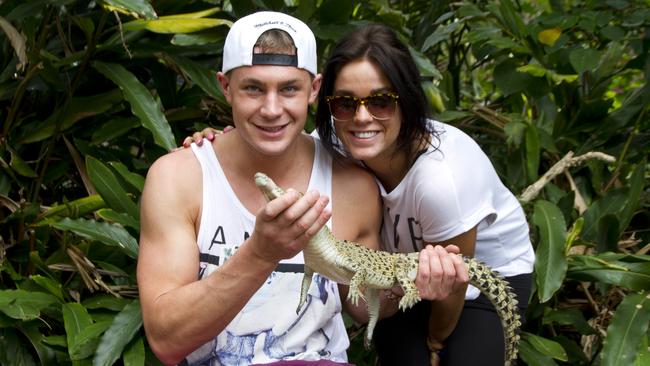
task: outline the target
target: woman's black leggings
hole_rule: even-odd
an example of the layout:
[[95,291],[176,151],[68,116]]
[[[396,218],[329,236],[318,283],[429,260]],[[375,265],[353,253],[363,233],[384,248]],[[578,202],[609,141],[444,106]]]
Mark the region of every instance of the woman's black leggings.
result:
[[[503,331],[500,320],[493,306],[482,293],[477,299],[466,301],[458,323],[451,335],[444,341],[445,347],[440,354],[441,366],[465,366],[469,365],[500,366],[504,365],[504,344]],[[430,313],[430,301],[421,301],[412,308],[404,312],[398,312],[394,316],[379,321],[374,334],[374,342],[381,366],[387,366],[430,365],[430,352],[427,345],[428,328]],[[532,274],[523,274],[506,278],[516,294],[523,324],[525,310],[528,304],[532,281]]]

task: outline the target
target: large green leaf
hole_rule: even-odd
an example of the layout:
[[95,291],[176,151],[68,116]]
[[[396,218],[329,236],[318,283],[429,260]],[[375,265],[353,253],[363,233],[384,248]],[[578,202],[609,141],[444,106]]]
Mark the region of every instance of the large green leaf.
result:
[[37,176],[36,172],[22,159],[16,151],[7,145],[7,149],[9,150],[11,158],[9,165],[15,172],[25,177],[32,178],[36,178]]
[[171,40],[171,44],[178,46],[186,46],[205,45],[209,44],[222,45],[225,39],[224,35],[219,32],[208,30],[206,31],[196,32],[188,34],[184,33],[179,33],[174,35]]
[[596,333],[586,320],[584,314],[577,309],[550,309],[544,316],[543,324],[549,324],[556,323],[560,325],[575,327],[577,331],[584,335]]
[[131,200],[126,192],[122,187],[110,168],[109,168],[98,160],[89,155],[86,158],[86,164],[89,177],[97,190],[107,204],[112,208],[120,212],[126,213],[136,219],[139,219],[139,210],[136,204]]
[[15,330],[11,328],[0,328],[0,352],[0,365],[23,366],[36,366],[36,364],[28,349],[22,343]]
[[94,349],[95,345],[87,343],[81,344],[76,343],[76,339],[79,333],[93,324],[92,319],[85,308],[80,303],[67,303],[62,305],[62,311],[65,329],[69,355],[72,360],[81,360],[91,355]]
[[524,91],[529,92],[534,91],[529,87],[534,84],[536,88],[542,89],[538,85],[544,81],[539,77],[545,75],[545,72],[540,75],[520,70],[516,60],[506,59],[494,67],[492,75],[495,84],[505,96]]
[[99,241],[107,245],[118,247],[127,255],[132,258],[137,258],[138,248],[137,240],[130,235],[122,226],[83,219],[73,219],[65,218],[51,226],[61,230],[69,230],[85,238]]
[[105,221],[107,222],[120,224],[124,227],[129,227],[139,232],[140,224],[138,220],[126,214],[115,211],[111,209],[101,209],[97,211],[96,210],[96,214]]
[[578,48],[570,52],[569,59],[574,69],[577,73],[582,73],[586,71],[593,71],[598,65],[598,63],[601,58],[601,54],[598,50]]
[[620,231],[620,226],[617,215],[612,214],[608,214],[601,217],[598,222],[596,239],[598,244],[597,248],[599,252],[613,251],[618,250],[618,242]]
[[97,145],[124,135],[128,132],[141,126],[140,120],[135,117],[131,117],[127,118],[115,118],[103,124],[93,132],[92,138],[91,142]]
[[92,319],[85,308],[80,303],[67,303],[62,305],[62,311],[66,333],[69,343],[72,341],[71,337],[75,336],[85,328],[93,323]]
[[132,187],[136,188],[139,192],[143,191],[145,180],[145,178],[140,175],[136,173],[130,172],[126,166],[122,163],[112,161],[108,164],[115,169],[125,181],[129,183]]
[[135,30],[146,29],[152,32],[159,33],[190,33],[199,31],[222,25],[232,26],[232,21],[224,19],[204,18],[219,11],[219,8],[211,8],[206,10],[198,12],[163,16],[156,19],[144,20],[137,20],[126,23],[123,27],[126,30]]
[[558,360],[563,361],[567,361],[568,359],[566,352],[560,344],[552,340],[533,334],[526,332],[522,332],[521,336],[523,340],[527,342],[531,345],[538,351],[542,354],[546,355]]
[[215,72],[206,68],[195,62],[187,58],[176,55],[170,55],[169,57],[175,64],[179,66],[184,73],[205,92],[210,96],[223,104],[227,103],[219,85]]
[[647,337],[642,337],[642,341],[640,342],[639,351],[636,358],[634,366],[646,366],[650,365],[650,350],[649,346],[650,340],[650,336],[645,336]]
[[626,288],[639,291],[650,288],[650,262],[646,261],[631,262],[619,260],[615,257],[611,257],[605,253],[605,255],[576,255],[569,257],[569,267],[567,273],[567,277],[577,280],[586,281],[591,281],[620,286]]
[[[42,321],[40,319],[22,323],[20,329],[23,335],[29,339],[30,344],[35,350],[41,365],[56,365],[56,356],[54,350],[46,344],[44,335],[41,332]],[[0,355],[0,364],[4,364],[3,363]],[[4,349],[3,348],[0,344],[0,349]],[[8,363],[9,365],[13,365],[13,363]]]
[[646,291],[640,293],[628,294],[619,305],[607,329],[606,337],[603,343],[604,347],[601,353],[602,359],[601,366],[620,365],[630,365],[637,356],[637,351],[642,338],[646,334],[650,320],[650,293]]
[[421,51],[426,52],[430,48],[434,46],[443,41],[448,41],[451,35],[458,30],[464,26],[464,24],[460,22],[452,22],[447,24],[439,26],[433,33],[426,38],[422,46]]
[[536,201],[533,217],[533,221],[539,230],[540,236],[540,241],[537,246],[535,266],[538,295],[541,302],[547,302],[553,295],[562,285],[567,268],[567,263],[564,251],[566,232],[566,225],[562,214],[559,208],[550,202],[543,200]]
[[511,0],[500,0],[498,6],[495,4],[491,4],[495,7],[492,10],[493,14],[497,16],[502,23],[509,32],[517,37],[517,38],[522,39],[528,34],[528,29],[524,23],[521,16],[516,12],[515,6]]
[[422,53],[413,48],[410,47],[409,50],[420,72],[421,77],[426,78],[432,78],[440,80],[443,77],[435,65]]
[[645,175],[645,169],[646,163],[645,161],[638,164],[631,177],[628,182],[630,189],[627,199],[627,203],[622,209],[620,213],[617,217],[619,220],[619,227],[621,231],[626,229],[630,223],[637,209],[641,203],[640,197],[645,185],[648,181]]
[[71,359],[76,360],[83,360],[88,358],[94,354],[101,335],[107,330],[111,324],[111,321],[99,321],[88,326],[82,330],[73,338],[73,344],[68,343],[68,349]]
[[162,106],[159,101],[153,98],[149,91],[134,75],[121,65],[96,61],[92,64],[96,69],[119,86],[123,93],[126,100],[130,103],[132,111],[140,120],[143,126],[153,133],[154,140],[158,145],[170,152],[175,146],[175,141],[168,122],[162,111]]
[[126,346],[130,343],[133,338],[140,329],[142,325],[142,317],[139,300],[135,300],[124,307],[124,309],[118,314],[115,317],[112,324],[102,337],[96,351],[93,361],[93,366],[109,366],[119,359]]
[[123,357],[124,366],[145,366],[145,356],[144,337],[138,337],[128,345],[124,352]]
[[26,320],[30,320],[38,318],[42,310],[58,303],[59,301],[55,296],[41,292],[29,291],[17,289],[19,290],[0,290],[0,311],[10,317],[15,319]]
[[211,28],[222,25],[229,25],[233,22],[227,20],[206,18],[207,19],[169,19],[143,20],[139,20],[128,23],[124,26],[128,30],[134,30],[145,29],[152,32],[159,33],[191,33]]
[[73,201],[61,203],[50,208],[42,214],[43,219],[36,222],[34,226],[39,226],[50,225],[64,217],[80,217],[100,209],[106,206],[105,202],[100,195],[92,195],[90,196],[81,198]]
[[601,218],[607,215],[613,215],[618,216],[625,206],[629,205],[628,199],[629,193],[629,189],[626,187],[614,190],[610,192],[604,197],[590,205],[584,215],[585,220],[582,235],[582,239],[586,241],[596,242],[598,234],[598,225]]
[[55,296],[62,302],[64,301],[62,287],[63,287],[61,283],[53,279],[39,275],[31,275],[30,279],[48,291]]
[[523,360],[527,365],[532,366],[557,366],[557,364],[554,360],[552,356],[546,354],[539,350],[531,343],[524,337],[523,337],[519,344],[519,359]]
[[301,0],[298,4],[296,11],[293,15],[299,19],[304,19],[302,20],[310,19],[314,13],[318,10],[317,6],[318,0]]
[[112,310],[118,312],[124,308],[128,302],[125,298],[118,298],[114,296],[105,294],[99,294],[83,301],[82,305],[88,309],[107,309]]
[[148,0],[100,0],[100,4],[109,11],[114,11],[132,16],[138,18],[143,17],[149,19],[156,18],[157,16],[153,8]]

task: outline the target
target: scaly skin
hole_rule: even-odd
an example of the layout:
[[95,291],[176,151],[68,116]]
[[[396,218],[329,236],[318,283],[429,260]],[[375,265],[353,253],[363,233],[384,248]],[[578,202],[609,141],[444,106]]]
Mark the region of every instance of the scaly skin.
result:
[[[305,272],[302,283],[301,296],[297,310],[298,312],[306,300],[306,295],[311,283],[313,273],[316,272],[338,283],[349,285],[348,299],[356,305],[360,297],[366,300],[369,317],[369,322],[366,330],[365,345],[369,346],[379,314],[379,290],[389,289],[398,284],[403,288],[404,294],[399,303],[399,308],[403,310],[410,308],[421,299],[414,283],[418,266],[419,253],[392,253],[370,249],[357,243],[336,239],[326,225],[309,241],[303,252],[305,263]],[[470,257],[462,256],[468,268],[469,282],[480,290],[494,305],[503,325],[505,340],[505,366],[511,366],[517,357],[519,337],[518,330],[521,324],[515,295],[506,281],[495,273],[486,265]],[[255,173],[255,183],[269,202],[285,193],[270,178],[262,173]]]

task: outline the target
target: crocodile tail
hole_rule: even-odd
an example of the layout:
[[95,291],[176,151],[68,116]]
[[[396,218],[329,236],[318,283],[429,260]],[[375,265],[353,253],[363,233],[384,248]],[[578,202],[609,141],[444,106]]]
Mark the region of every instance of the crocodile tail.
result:
[[519,310],[517,306],[518,302],[515,294],[507,281],[493,271],[485,264],[473,258],[464,256],[463,259],[468,267],[469,283],[478,288],[491,302],[494,306],[500,318],[503,327],[505,347],[505,365],[513,365],[517,357],[519,338],[519,329],[521,325]]

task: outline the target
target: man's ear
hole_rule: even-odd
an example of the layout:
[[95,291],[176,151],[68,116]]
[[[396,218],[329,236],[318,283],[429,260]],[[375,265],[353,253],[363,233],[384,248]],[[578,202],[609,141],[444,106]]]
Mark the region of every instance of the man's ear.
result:
[[318,74],[313,78],[312,82],[309,100],[309,103],[313,103],[316,101],[320,88],[322,81],[322,74]]
[[228,103],[231,103],[231,98],[229,86],[230,86],[229,80],[227,75],[226,75],[222,72],[218,72],[217,74],[217,78],[220,85],[222,91]]

